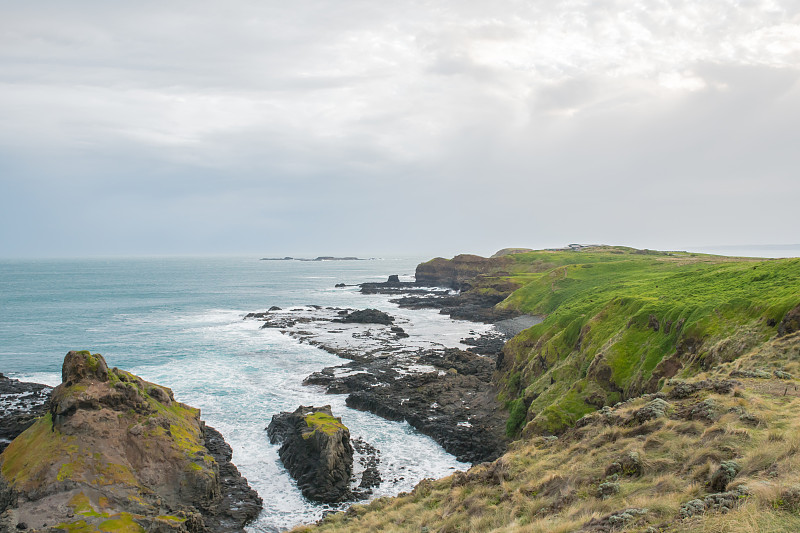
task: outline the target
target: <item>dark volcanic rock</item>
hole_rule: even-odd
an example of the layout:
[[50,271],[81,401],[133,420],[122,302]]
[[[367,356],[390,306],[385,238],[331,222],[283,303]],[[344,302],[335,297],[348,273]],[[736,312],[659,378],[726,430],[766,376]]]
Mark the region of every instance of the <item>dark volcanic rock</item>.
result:
[[352,445],[359,454],[359,462],[364,469],[358,487],[366,492],[364,495],[368,495],[373,487],[379,486],[382,481],[380,474],[377,467],[380,462],[379,450],[367,442],[360,438],[353,438]]
[[395,276],[390,276],[390,280],[386,282],[367,282],[359,284],[361,294],[417,295],[420,296],[443,296],[450,293],[449,288],[433,288],[429,286],[415,282],[407,282],[399,281],[399,276],[397,281],[390,281]]
[[350,442],[350,431],[341,423],[341,419],[333,417],[330,406],[319,407],[321,408],[301,406],[292,413],[285,412],[274,415],[267,429],[271,444],[280,443],[279,455],[284,465],[297,483],[304,496],[311,500],[323,502],[338,502],[347,500],[353,497],[349,487],[353,461],[353,448]]
[[257,492],[250,487],[246,478],[241,475],[237,467],[231,462],[232,456],[232,449],[217,430],[209,426],[204,426],[203,430],[206,447],[219,466],[219,479],[221,486],[221,497],[205,519],[205,527],[211,531],[240,531],[247,523],[256,518],[261,510],[263,502]]
[[504,335],[495,333],[489,333],[480,335],[474,338],[466,338],[461,340],[462,344],[469,345],[468,351],[482,355],[490,355],[495,356],[501,353],[505,343],[506,339]]
[[4,450],[9,443],[26,429],[32,425],[35,420],[46,413],[48,409],[48,404],[52,388],[42,384],[23,382],[0,375],[0,453]]
[[400,283],[399,276],[400,275],[390,275],[386,283],[391,284],[398,284]]
[[518,311],[507,309],[496,309],[495,305],[505,299],[506,294],[485,294],[469,292],[465,292],[456,295],[440,296],[407,296],[391,300],[391,302],[396,303],[401,307],[414,309],[431,308],[439,309],[441,314],[446,314],[456,319],[468,320],[491,323],[516,317],[520,315]]
[[494,368],[494,360],[457,349],[449,349],[444,352],[432,352],[420,357],[419,363],[432,365],[439,370],[430,373],[405,375],[395,379],[386,379],[381,386],[368,387],[351,393],[346,400],[347,406],[368,411],[391,420],[406,421],[421,432],[431,437],[447,451],[455,455],[461,461],[477,463],[495,459],[504,452],[506,443],[504,434],[505,414],[496,401],[497,391],[491,383],[491,378]]
[[408,338],[409,336],[402,327],[397,326],[393,326],[392,325],[391,330],[398,338]]
[[366,309],[364,310],[358,310],[343,316],[338,322],[347,323],[377,324],[390,325],[394,322],[394,318],[382,311],[375,309]]

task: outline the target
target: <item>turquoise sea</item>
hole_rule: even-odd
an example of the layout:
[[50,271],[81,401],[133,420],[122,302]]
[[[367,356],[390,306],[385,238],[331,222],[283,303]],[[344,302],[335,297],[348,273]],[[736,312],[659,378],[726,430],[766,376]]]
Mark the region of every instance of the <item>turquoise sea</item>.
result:
[[132,371],[143,378],[172,388],[177,399],[201,409],[204,421],[220,430],[234,449],[234,461],[264,500],[265,509],[250,531],[275,531],[318,519],[327,507],[305,501],[277,459],[277,447],[269,444],[264,430],[273,414],[302,405],[331,405],[355,436],[360,436],[381,449],[383,482],[375,497],[409,490],[424,477],[440,477],[467,467],[406,424],[392,422],[345,407],[343,395],[325,395],[320,388],[302,386],[303,377],[324,367],[346,362],[340,358],[269,329],[261,330],[259,322],[241,320],[246,312],[311,304],[360,308],[375,307],[406,318],[412,324],[407,331],[453,346],[476,325],[451,320],[433,311],[400,310],[383,295],[360,295],[355,287],[336,289],[334,284],[385,280],[390,273],[411,280],[419,258],[310,262],[288,261],[259,261],[257,257],[235,258],[162,258],[0,261],[0,372],[17,379],[58,385],[63,357],[70,350],[86,349],[103,354],[110,365]]

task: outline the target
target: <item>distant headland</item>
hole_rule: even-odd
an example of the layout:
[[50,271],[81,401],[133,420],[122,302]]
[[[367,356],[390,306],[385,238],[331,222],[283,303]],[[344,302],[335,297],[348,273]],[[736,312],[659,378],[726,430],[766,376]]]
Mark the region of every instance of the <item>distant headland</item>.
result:
[[308,261],[306,262],[315,261],[355,261],[372,260],[375,258],[364,259],[366,258],[350,257],[319,256],[313,259],[307,258],[296,258],[287,256],[282,258],[261,258],[260,261]]

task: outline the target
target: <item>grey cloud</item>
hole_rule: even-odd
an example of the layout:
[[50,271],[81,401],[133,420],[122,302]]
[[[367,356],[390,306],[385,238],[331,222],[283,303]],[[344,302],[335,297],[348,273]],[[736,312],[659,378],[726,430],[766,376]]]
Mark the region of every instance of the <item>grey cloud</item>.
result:
[[[799,198],[796,149],[800,22],[797,2],[688,2],[646,0],[635,2],[601,1],[585,6],[539,2],[366,2],[198,2],[117,4],[104,2],[26,3],[6,8],[0,27],[0,187],[1,255],[242,252],[314,253],[323,245],[330,252],[488,253],[505,245],[543,246],[583,240],[670,247],[716,243],[793,241],[793,212]],[[91,218],[75,215],[75,206],[92,211]]]

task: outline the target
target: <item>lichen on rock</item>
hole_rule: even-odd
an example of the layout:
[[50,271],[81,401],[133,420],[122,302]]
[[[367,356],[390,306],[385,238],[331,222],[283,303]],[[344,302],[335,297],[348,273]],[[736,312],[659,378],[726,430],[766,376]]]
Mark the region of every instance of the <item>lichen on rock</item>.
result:
[[199,410],[175,401],[172,391],[116,368],[110,369],[101,355],[82,350],[67,353],[62,369],[63,383],[52,392],[49,412],[16,438],[0,456],[0,511],[3,515],[0,529],[24,524],[29,530],[44,530],[48,527],[69,531],[123,530],[130,531],[237,531],[260,511],[260,500],[254,491],[242,499],[249,515],[220,529],[218,516],[231,514],[224,507],[220,468],[225,459],[213,454],[206,446],[206,427]]
[[270,442],[274,444],[281,444],[279,455],[284,465],[297,483],[304,496],[311,500],[323,502],[338,502],[354,498],[349,486],[353,462],[353,449],[348,428],[337,418],[333,416],[330,406],[317,407],[301,406],[293,412],[285,412],[274,415],[267,429]]

